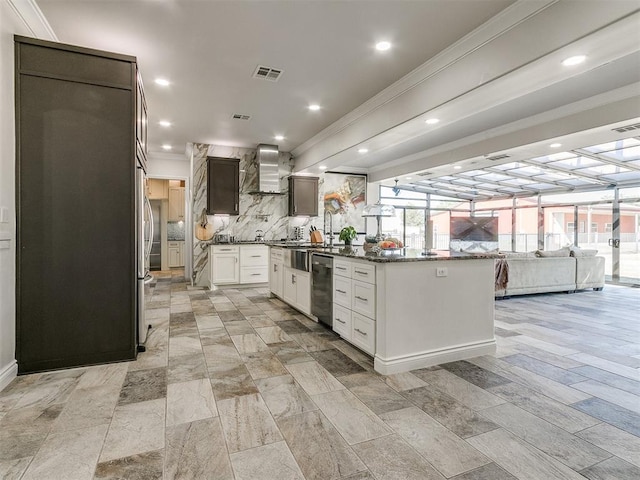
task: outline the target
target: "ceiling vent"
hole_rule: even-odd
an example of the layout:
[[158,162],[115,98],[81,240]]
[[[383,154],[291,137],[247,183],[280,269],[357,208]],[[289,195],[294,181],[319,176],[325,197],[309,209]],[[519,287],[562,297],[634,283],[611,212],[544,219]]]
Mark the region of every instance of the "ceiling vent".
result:
[[495,161],[502,160],[508,158],[510,158],[510,155],[506,154],[498,154],[500,155],[491,156],[487,156],[486,159],[490,161]]
[[416,174],[419,176],[427,176],[432,175],[432,172],[421,172]]
[[250,115],[238,114],[234,114],[233,113],[232,118],[238,120],[242,120],[246,121],[250,120],[251,116]]
[[636,123],[638,124],[634,124],[621,127],[612,129],[612,131],[615,131],[619,133],[623,133],[634,130],[640,130],[640,123]]
[[282,74],[284,70],[265,66],[261,65],[258,65],[253,75],[254,78],[262,79],[274,82],[278,81]]

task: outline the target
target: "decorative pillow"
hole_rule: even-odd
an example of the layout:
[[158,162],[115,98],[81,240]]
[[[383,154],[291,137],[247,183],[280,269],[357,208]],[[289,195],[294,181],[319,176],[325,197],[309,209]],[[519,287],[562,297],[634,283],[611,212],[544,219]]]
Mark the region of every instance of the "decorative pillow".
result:
[[595,257],[598,251],[597,249],[581,249],[578,247],[572,247],[571,250],[570,255],[573,257]]
[[539,257],[569,257],[570,255],[570,251],[569,247],[565,247],[560,249],[551,251],[537,250],[535,254]]
[[508,251],[504,252],[499,252],[502,254],[507,258],[535,258],[536,256],[536,252],[517,252]]

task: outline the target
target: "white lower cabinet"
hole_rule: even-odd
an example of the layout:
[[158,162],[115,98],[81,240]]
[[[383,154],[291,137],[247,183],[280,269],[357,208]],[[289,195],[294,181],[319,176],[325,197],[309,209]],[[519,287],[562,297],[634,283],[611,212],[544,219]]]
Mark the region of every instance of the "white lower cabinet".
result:
[[268,262],[268,247],[265,245],[239,245],[214,245],[210,247],[211,283],[215,285],[220,284],[232,284],[265,283],[269,281]]
[[333,296],[334,307],[333,330],[343,338],[369,354],[374,355],[376,346],[375,340],[376,332],[376,299],[375,266],[361,262],[357,262],[344,259],[334,259]]
[[267,245],[240,245],[240,283],[244,284],[249,283],[263,283],[269,281],[269,274],[268,270],[269,260],[269,251]]
[[168,265],[170,267],[184,267],[184,241],[167,241]]
[[212,272],[211,281],[212,284],[237,284],[240,280],[239,257],[238,253],[215,253],[212,257],[211,274]]
[[370,354],[375,354],[375,321],[369,318],[352,311],[351,321],[352,319],[352,336],[350,340],[352,343],[364,351]]
[[334,303],[333,320],[333,330],[341,336],[346,340],[351,341],[352,335],[352,314],[351,310],[339,305]]
[[284,267],[283,296],[284,301],[288,303],[295,308],[307,314],[310,314],[311,292],[310,273],[288,267]]
[[271,248],[269,268],[269,272],[268,272],[270,292],[278,297],[283,298],[284,265],[283,264],[283,248]]

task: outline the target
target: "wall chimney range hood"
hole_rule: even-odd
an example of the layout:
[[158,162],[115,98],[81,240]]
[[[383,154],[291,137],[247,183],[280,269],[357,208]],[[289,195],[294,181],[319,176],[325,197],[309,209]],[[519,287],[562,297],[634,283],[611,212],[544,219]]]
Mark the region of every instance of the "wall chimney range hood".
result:
[[278,160],[279,158],[279,150],[277,145],[259,144],[257,147],[256,162],[257,160],[257,181],[258,187],[257,191],[249,192],[252,194],[281,194]]

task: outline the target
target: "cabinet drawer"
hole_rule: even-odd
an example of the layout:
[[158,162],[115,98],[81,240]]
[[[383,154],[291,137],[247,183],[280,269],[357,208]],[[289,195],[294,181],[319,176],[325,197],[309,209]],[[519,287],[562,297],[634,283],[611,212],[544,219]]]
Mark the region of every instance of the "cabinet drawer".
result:
[[169,248],[174,247],[179,248],[183,242],[177,241],[168,241],[167,244]]
[[336,304],[334,304],[333,319],[333,331],[341,335],[345,339],[350,341],[352,337],[352,325],[351,310]]
[[352,335],[351,342],[355,345],[371,355],[375,355],[375,322],[372,320],[355,312],[352,312]]
[[268,265],[268,252],[267,247],[246,247],[242,246],[240,252],[241,268],[246,267],[260,266],[264,266]]
[[268,281],[268,267],[245,267],[240,269],[240,283],[262,283]]
[[352,268],[351,270],[353,279],[372,284],[375,284],[375,266],[370,264],[358,263],[352,263]]
[[334,271],[335,275],[337,275],[348,278],[351,278],[352,273],[351,272],[351,262],[343,260],[338,259],[334,257]]
[[221,253],[239,253],[239,246],[237,245],[215,245],[211,247],[214,254]]
[[371,284],[355,280],[352,280],[352,298],[351,300],[352,310],[375,320],[375,286]]
[[333,276],[333,300],[335,304],[341,305],[347,308],[351,308],[351,280],[343,277],[337,276]]
[[271,259],[276,260],[282,261],[284,257],[284,253],[283,249],[279,248],[270,248],[270,255]]

